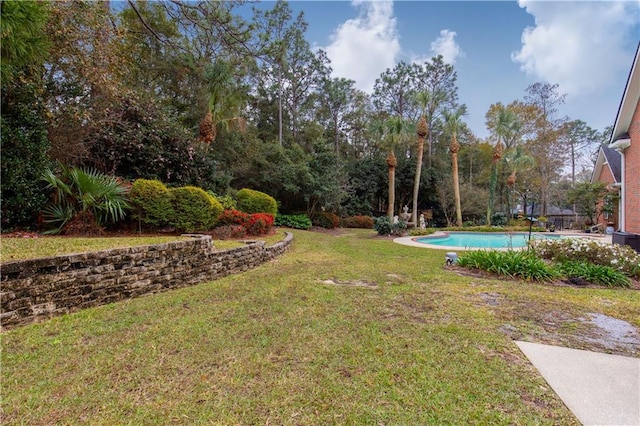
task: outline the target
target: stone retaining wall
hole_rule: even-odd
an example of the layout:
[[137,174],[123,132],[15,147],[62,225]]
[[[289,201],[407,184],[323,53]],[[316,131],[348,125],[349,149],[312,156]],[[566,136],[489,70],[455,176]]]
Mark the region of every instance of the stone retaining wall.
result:
[[0,268],[1,281],[0,298],[0,325],[8,328],[33,322],[59,315],[126,299],[192,285],[250,269],[270,260],[286,251],[292,243],[293,235],[287,232],[285,239],[271,246],[265,246],[264,241],[253,241],[242,247],[216,252],[210,236],[202,235],[191,235],[192,239],[162,244],[109,250],[3,263]]

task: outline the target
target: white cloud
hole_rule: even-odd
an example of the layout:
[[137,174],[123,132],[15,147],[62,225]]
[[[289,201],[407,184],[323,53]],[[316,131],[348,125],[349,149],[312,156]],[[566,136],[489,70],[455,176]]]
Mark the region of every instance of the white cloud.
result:
[[355,0],[351,2],[359,11],[359,17],[348,20],[338,27],[332,35],[330,45],[324,48],[331,63],[334,77],[342,77],[354,80],[357,88],[369,93],[372,91],[375,80],[388,68],[393,68],[400,51],[399,36],[396,27],[396,20],[393,15],[393,1],[371,1]]
[[526,28],[522,35],[522,49],[511,54],[512,60],[520,64],[522,70],[532,78],[559,84],[561,92],[571,97],[594,92],[610,87],[617,73],[629,67],[628,52],[625,53],[625,46],[630,44],[625,35],[639,20],[638,2],[586,2],[540,1],[520,0],[519,5],[535,18],[535,26]]
[[440,36],[435,41],[431,43],[431,50],[435,56],[442,55],[444,62],[449,64],[454,65],[458,57],[464,57],[464,53],[456,42],[455,38],[457,34],[455,31],[451,31],[446,29],[440,31]]

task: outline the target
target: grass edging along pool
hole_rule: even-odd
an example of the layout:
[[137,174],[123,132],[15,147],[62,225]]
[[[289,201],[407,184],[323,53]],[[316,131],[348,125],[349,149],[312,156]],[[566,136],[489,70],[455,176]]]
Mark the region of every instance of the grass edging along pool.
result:
[[286,232],[284,240],[267,247],[264,241],[256,241],[241,247],[220,251],[215,250],[211,236],[194,234],[192,239],[154,245],[124,248],[9,262],[3,263],[0,271],[2,284],[0,324],[4,327],[21,325],[63,314],[126,299],[196,284],[250,269],[268,261],[288,250],[293,240],[293,234]]

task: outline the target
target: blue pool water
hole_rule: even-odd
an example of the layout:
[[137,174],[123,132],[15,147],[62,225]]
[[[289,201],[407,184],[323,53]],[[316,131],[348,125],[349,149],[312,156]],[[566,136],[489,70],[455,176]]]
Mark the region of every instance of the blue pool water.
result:
[[[483,249],[481,248],[494,249],[519,248],[526,247],[529,237],[529,233],[475,233],[451,232],[446,235],[440,236],[432,236],[416,238],[415,241],[420,243],[439,246],[445,246],[465,248],[472,248]],[[551,235],[531,234],[531,239],[542,238],[560,238],[560,235]]]

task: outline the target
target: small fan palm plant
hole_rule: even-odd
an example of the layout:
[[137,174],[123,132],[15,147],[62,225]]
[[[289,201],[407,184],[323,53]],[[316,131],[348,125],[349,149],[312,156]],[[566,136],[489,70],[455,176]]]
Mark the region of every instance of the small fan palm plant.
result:
[[45,233],[52,234],[60,233],[71,223],[77,223],[85,232],[92,233],[104,226],[122,220],[126,214],[126,210],[130,208],[127,199],[128,188],[121,183],[116,177],[106,175],[92,169],[61,166],[59,175],[48,169],[44,172],[43,178],[47,183],[47,188],[54,190],[53,202],[43,210],[44,222],[54,227]]

